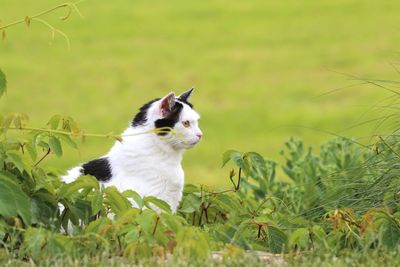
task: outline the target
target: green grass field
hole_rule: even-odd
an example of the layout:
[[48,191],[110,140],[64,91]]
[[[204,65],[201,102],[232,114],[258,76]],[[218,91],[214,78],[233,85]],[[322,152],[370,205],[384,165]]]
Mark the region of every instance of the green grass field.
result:
[[[316,145],[331,137],[326,131],[358,137],[372,134],[370,125],[349,130],[349,127],[379,114],[370,111],[366,117],[359,118],[371,106],[386,96],[385,91],[377,87],[364,85],[355,86],[321,97],[317,97],[331,90],[360,83],[336,72],[370,78],[397,79],[398,75],[390,64],[398,59],[400,37],[398,12],[400,5],[399,1],[264,1],[260,0],[246,1],[142,1],[115,0],[115,1],[84,1],[78,5],[85,18],[81,20],[75,12],[66,22],[57,19],[65,13],[60,11],[45,17],[47,21],[67,34],[71,42],[70,52],[63,37],[57,34],[52,42],[50,29],[34,20],[29,29],[23,24],[8,29],[6,41],[0,43],[0,66],[7,75],[9,82],[8,95],[0,100],[0,113],[19,111],[29,113],[31,125],[42,126],[52,114],[66,114],[75,118],[86,132],[97,133],[122,132],[143,102],[173,91],[178,93],[192,86],[196,87],[193,103],[202,116],[201,125],[205,135],[203,142],[185,156],[184,165],[188,182],[222,186],[227,184],[227,170],[221,170],[221,154],[228,149],[247,151],[255,150],[268,157],[280,160],[279,152],[285,140],[292,136],[303,138],[307,143]],[[77,163],[105,154],[112,144],[112,140],[89,138],[78,151],[68,150],[62,159],[53,158],[48,162],[66,170]],[[51,7],[63,1],[22,1],[2,0],[0,6],[0,20],[5,24]]]

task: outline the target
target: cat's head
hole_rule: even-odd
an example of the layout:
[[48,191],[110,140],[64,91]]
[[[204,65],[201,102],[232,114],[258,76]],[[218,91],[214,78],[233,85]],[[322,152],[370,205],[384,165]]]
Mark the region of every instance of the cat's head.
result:
[[203,134],[199,127],[199,114],[193,109],[193,105],[188,101],[194,89],[193,88],[177,96],[172,92],[161,98],[153,100],[143,106],[135,117],[132,123],[132,127],[142,127],[160,129],[164,130],[157,132],[157,135],[173,148],[178,150],[191,148],[197,144],[201,139]]

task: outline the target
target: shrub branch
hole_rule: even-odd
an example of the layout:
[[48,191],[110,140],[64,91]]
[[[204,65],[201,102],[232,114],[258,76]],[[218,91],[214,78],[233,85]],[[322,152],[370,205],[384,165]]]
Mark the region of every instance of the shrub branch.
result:
[[53,40],[56,32],[63,36],[66,40],[68,48],[70,48],[70,42],[68,36],[62,31],[57,29],[45,20],[39,18],[60,9],[66,9],[66,14],[59,19],[64,20],[68,19],[74,10],[81,18],[83,17],[81,13],[77,7],[77,4],[81,3],[83,0],[75,2],[67,2],[56,6],[33,15],[28,15],[23,18],[5,25],[0,25],[0,32],[2,32],[2,37],[4,40],[6,35],[5,30],[11,27],[15,26],[19,24],[25,23],[28,28],[33,20],[40,22],[51,29],[52,35]]

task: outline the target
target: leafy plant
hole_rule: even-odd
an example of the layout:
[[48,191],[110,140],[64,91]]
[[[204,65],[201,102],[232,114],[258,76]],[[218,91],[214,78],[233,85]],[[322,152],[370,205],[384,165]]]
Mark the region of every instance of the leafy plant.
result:
[[[94,177],[83,176],[68,185],[59,181],[59,171],[42,167],[42,162],[50,156],[63,157],[63,145],[78,149],[77,138],[83,140],[86,135],[71,117],[58,115],[52,116],[44,128],[33,128],[28,126],[28,115],[15,113],[0,117],[0,237],[3,241],[3,249],[14,258],[31,259],[38,262],[45,261],[56,255],[68,254],[80,257],[97,255],[99,250],[135,260],[156,257],[166,258],[169,253],[176,257],[203,260],[207,259],[210,251],[224,250],[226,246],[234,246],[241,249],[278,253],[317,248],[338,251],[345,249],[365,249],[376,247],[396,248],[400,242],[400,220],[397,201],[400,187],[397,163],[398,142],[392,137],[375,144],[379,151],[363,148],[348,139],[335,139],[322,146],[318,155],[311,148],[305,149],[301,141],[292,139],[287,142],[283,154],[287,160],[282,168],[288,179],[276,178],[277,162],[269,160],[254,152],[243,153],[231,150],[223,154],[223,166],[231,164],[228,178],[232,183],[232,188],[224,191],[215,191],[205,186],[185,185],[183,198],[177,214],[172,214],[167,203],[151,196],[143,197],[131,190],[120,192],[113,187],[102,187]],[[95,135],[105,137],[113,135]]]
[[[120,192],[114,187],[104,187],[92,176],[83,176],[68,185],[59,180],[61,171],[43,167],[42,162],[49,157],[62,157],[65,145],[78,150],[78,141],[89,137],[122,139],[116,134],[86,134],[74,119],[68,116],[53,115],[45,126],[40,128],[28,126],[29,118],[26,114],[14,113],[0,116],[0,240],[0,261],[4,254],[9,260],[30,261],[37,263],[47,263],[58,257],[63,258],[66,254],[72,259],[96,259],[105,255],[107,259],[116,257],[138,263],[160,259],[163,264],[172,254],[174,259],[190,260],[199,264],[209,261],[211,252],[220,251],[225,259],[244,259],[245,251],[278,253],[327,252],[345,255],[348,250],[356,250],[366,254],[369,250],[397,252],[400,244],[400,216],[399,207],[400,178],[399,166],[400,150],[398,136],[380,137],[374,145],[365,147],[345,138],[334,139],[321,146],[319,153],[315,153],[312,148],[306,148],[301,140],[290,139],[282,152],[285,161],[282,167],[285,177],[277,177],[278,162],[267,159],[255,152],[227,151],[222,157],[222,166],[231,166],[228,177],[232,184],[231,188],[219,192],[206,186],[186,185],[181,204],[176,214],[172,214],[168,203],[151,196],[141,197],[137,192],[130,190]],[[6,28],[21,23],[28,25],[35,20],[44,23],[39,17],[60,8],[68,8],[65,20],[73,9],[77,10],[75,4],[68,3],[1,27],[4,38]],[[0,97],[5,93],[8,80],[0,69]],[[49,25],[53,33],[60,32]]]

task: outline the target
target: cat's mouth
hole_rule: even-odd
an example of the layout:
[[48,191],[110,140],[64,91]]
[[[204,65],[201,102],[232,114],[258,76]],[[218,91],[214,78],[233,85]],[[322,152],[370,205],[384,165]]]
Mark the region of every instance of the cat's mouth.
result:
[[193,147],[201,141],[199,139],[198,141],[194,141],[189,143],[189,146],[192,147]]

